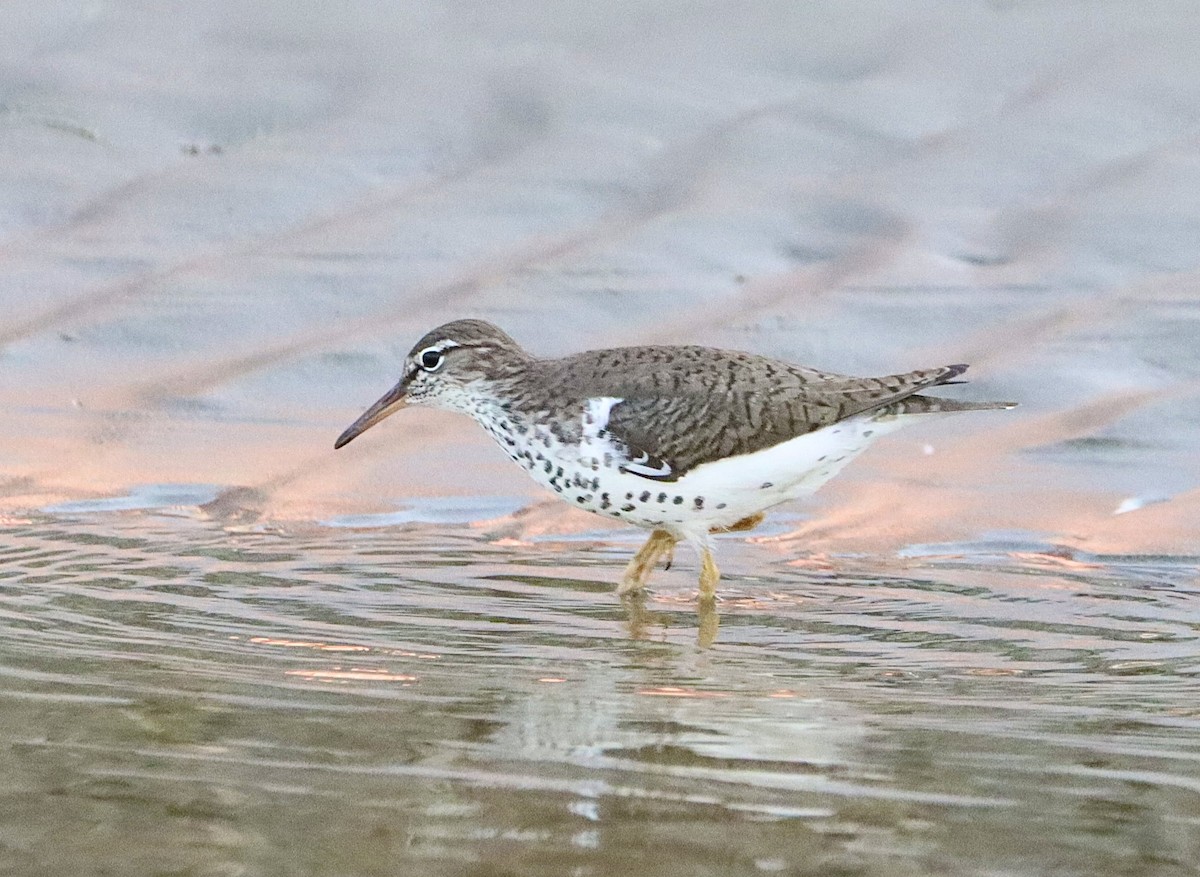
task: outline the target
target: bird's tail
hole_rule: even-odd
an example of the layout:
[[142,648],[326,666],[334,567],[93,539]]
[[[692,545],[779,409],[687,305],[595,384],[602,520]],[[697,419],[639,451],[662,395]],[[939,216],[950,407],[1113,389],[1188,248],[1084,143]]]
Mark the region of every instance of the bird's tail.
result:
[[1014,408],[1019,403],[1006,401],[980,402],[955,400],[947,398],[919,395],[913,395],[886,406],[881,413],[894,416],[912,414],[928,414],[986,410],[1001,410]]

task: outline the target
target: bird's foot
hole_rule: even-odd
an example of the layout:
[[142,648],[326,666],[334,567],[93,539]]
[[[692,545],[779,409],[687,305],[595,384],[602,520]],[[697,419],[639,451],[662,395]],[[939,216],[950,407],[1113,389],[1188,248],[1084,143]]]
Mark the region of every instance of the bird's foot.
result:
[[618,596],[625,597],[641,594],[644,588],[644,583],[641,577],[634,575],[627,570],[618,586],[617,591]]
[[716,637],[719,624],[716,588],[720,578],[720,574],[711,550],[706,546],[701,549],[701,568],[699,582],[697,643],[702,649],[712,645]]
[[617,591],[618,595],[623,596],[641,591],[644,587],[659,558],[665,554],[672,557],[676,538],[664,530],[655,530],[627,566]]

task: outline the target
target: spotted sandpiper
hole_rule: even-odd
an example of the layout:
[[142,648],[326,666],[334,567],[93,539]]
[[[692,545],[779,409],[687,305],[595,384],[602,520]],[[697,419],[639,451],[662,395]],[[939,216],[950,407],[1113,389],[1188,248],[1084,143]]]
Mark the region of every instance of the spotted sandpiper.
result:
[[955,381],[968,367],[961,363],[872,378],[849,377],[745,353],[694,346],[639,346],[589,351],[558,359],[534,358],[498,327],[482,320],[453,320],[425,334],[404,360],[400,381],[337,438],[336,449],[406,405],[427,405],[471,415],[531,477],[581,508],[650,530],[650,537],[627,566],[618,593],[640,592],[659,559],[671,557],[678,540],[690,542],[700,556],[699,588],[702,603],[714,599],[719,576],[709,534],[748,530],[760,523],[767,509],[817,490],[874,439],[925,414],[1014,407],[1009,402],[966,402],[923,395],[921,391]]

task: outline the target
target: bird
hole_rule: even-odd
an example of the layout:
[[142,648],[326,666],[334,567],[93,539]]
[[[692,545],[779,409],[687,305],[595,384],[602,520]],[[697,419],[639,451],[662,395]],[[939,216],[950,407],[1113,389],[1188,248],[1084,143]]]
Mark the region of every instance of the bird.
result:
[[492,436],[506,454],[540,483],[573,505],[651,532],[625,569],[617,594],[640,594],[661,559],[669,568],[677,542],[690,543],[699,557],[699,600],[714,602],[720,573],[713,555],[712,534],[752,530],[774,506],[812,494],[880,436],[929,414],[1013,408],[1013,402],[972,402],[925,395],[924,390],[959,382],[968,365],[952,364],[878,377],[851,377],[749,353],[700,346],[646,345],[593,350],[557,358],[540,358],[529,353],[497,326],[479,319],[459,319],[425,333],[403,360],[398,382],[335,439],[335,450],[407,406],[428,406],[469,415]]

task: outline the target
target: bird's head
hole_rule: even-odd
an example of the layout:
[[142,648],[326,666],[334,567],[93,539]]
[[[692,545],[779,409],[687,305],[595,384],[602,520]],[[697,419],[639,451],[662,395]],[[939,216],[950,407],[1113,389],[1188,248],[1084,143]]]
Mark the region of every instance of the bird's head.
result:
[[496,326],[481,320],[458,320],[433,329],[417,342],[403,361],[402,374],[396,385],[370,407],[337,438],[334,449],[339,448],[393,413],[409,405],[428,405],[469,414],[472,403],[489,382],[506,375],[530,359],[517,343]]

